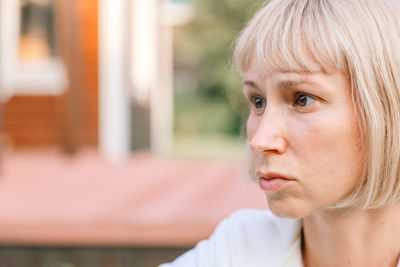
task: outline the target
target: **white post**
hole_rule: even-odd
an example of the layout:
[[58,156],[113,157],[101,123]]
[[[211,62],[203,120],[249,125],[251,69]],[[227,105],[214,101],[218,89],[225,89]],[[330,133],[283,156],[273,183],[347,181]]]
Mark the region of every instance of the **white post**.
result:
[[19,27],[19,1],[15,0],[0,0],[0,47],[0,68],[1,84],[0,101],[5,102],[13,93],[13,85],[18,49]]
[[127,49],[126,45],[127,39],[127,21],[126,17],[127,13],[125,0],[99,0],[99,102],[99,139],[100,151],[108,158],[112,160],[117,160],[126,157],[130,152],[130,112],[126,78],[126,55]]
[[151,120],[152,148],[156,153],[163,154],[171,154],[173,147],[173,46],[173,39],[172,28],[170,25],[160,24],[159,29],[160,43],[159,50],[159,69],[158,67],[159,77],[157,86],[153,88],[151,100],[152,107]]
[[161,17],[162,13],[161,7],[162,1],[156,0],[134,0],[132,7],[132,23],[131,30],[132,45],[131,62],[131,79],[133,87],[133,95],[139,103],[145,106],[150,106],[150,119],[151,151],[157,154],[169,154],[172,149],[172,126],[173,110],[172,73],[173,69],[172,62],[172,30],[170,25],[163,25]]
[[158,53],[159,57],[158,62],[158,77],[157,86],[152,88],[151,101],[151,111],[152,147],[153,151],[162,154],[168,154],[172,151],[173,143],[173,26],[182,25],[189,22],[193,16],[192,5],[187,1],[181,1],[159,0],[158,32],[159,40]]
[[158,14],[158,7],[157,0],[133,0],[131,7],[132,20],[131,21],[131,47],[132,51],[131,56],[131,79],[133,87],[133,97],[135,97],[137,101],[143,105],[149,105],[151,89],[157,86],[158,74],[158,59],[159,55],[157,50],[159,43],[157,16]]

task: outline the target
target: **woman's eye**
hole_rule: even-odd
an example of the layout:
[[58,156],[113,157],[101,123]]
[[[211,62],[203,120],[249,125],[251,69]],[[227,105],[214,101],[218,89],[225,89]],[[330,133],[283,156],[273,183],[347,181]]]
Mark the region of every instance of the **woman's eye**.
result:
[[300,93],[296,95],[295,107],[296,106],[305,107],[309,105],[316,100],[315,99],[315,98],[309,95],[302,93]]
[[251,100],[251,102],[252,106],[256,109],[261,109],[265,108],[266,104],[266,102],[262,97],[258,96],[252,96],[250,100]]

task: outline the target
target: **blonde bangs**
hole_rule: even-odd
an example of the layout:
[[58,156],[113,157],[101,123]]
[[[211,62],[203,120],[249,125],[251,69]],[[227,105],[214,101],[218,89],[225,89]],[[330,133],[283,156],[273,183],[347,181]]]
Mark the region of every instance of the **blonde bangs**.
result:
[[[271,69],[290,72],[312,72],[321,71],[329,73],[334,71],[347,69],[346,62],[339,41],[343,39],[335,29],[335,19],[334,14],[326,11],[330,9],[329,6],[323,8],[322,5],[328,5],[327,1],[271,1],[259,11],[237,39],[234,54],[234,60],[237,67],[242,74],[249,68],[250,63],[255,64],[264,70]],[[321,12],[316,12],[316,9],[321,10]]]

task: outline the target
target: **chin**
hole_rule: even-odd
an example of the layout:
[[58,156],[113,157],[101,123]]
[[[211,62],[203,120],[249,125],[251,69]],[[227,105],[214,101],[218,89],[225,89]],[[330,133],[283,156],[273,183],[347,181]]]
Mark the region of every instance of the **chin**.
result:
[[296,219],[301,219],[307,216],[309,214],[305,214],[301,212],[298,211],[300,210],[286,209],[277,209],[273,207],[269,206],[271,212],[276,216],[281,218]]
[[270,211],[276,216],[282,218],[297,219],[301,219],[308,216],[313,212],[301,205],[299,200],[278,199],[272,198],[268,198],[267,196],[268,206]]

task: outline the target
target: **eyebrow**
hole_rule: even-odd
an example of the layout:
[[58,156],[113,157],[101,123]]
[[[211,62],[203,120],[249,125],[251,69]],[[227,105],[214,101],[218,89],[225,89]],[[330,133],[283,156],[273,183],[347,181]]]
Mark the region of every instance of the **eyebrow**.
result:
[[257,85],[252,81],[245,80],[244,83],[244,85],[258,89],[261,89],[257,86],[259,85]]
[[[301,84],[309,84],[310,82],[306,80],[302,79],[300,80],[284,80],[279,82],[277,88],[291,88],[299,86]],[[261,90],[260,89],[260,88],[256,83],[252,81],[246,80],[245,82],[244,80],[244,85],[254,88]]]
[[277,88],[291,88],[299,86],[301,84],[310,83],[306,80],[302,79],[303,80],[284,80],[279,82]]

